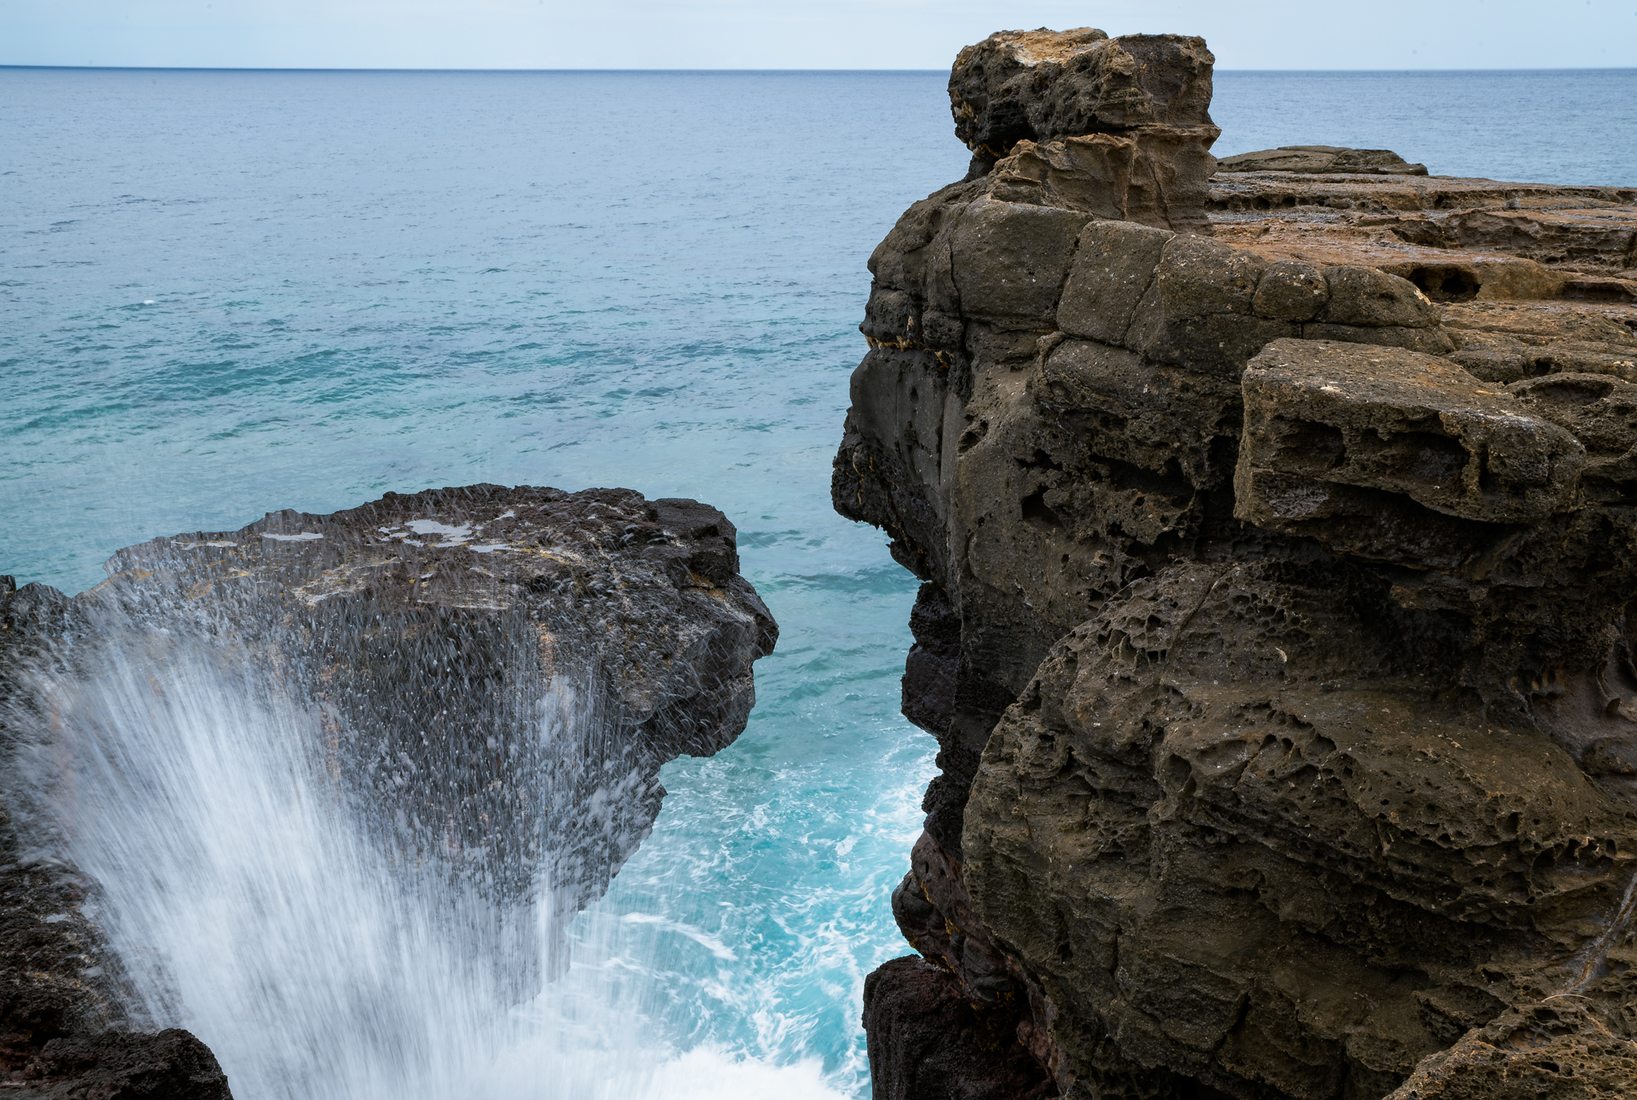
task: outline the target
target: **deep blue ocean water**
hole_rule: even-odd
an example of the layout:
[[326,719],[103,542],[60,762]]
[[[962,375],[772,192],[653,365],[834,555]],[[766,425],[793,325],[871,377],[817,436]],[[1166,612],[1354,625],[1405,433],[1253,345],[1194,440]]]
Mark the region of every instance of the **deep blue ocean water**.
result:
[[[665,1046],[812,1070],[843,1096],[867,1094],[857,1003],[864,974],[903,950],[886,899],[906,865],[933,747],[896,714],[913,581],[888,560],[880,534],[842,522],[829,508],[828,474],[858,357],[868,254],[908,202],[963,174],[967,155],[951,135],[942,74],[486,74],[0,70],[0,571],[77,590],[95,582],[110,551],[157,534],[238,526],[273,508],[331,511],[395,491],[474,482],[632,486],[652,496],[693,495],[719,505],[739,524],[744,567],[784,627],[779,652],[757,668],[761,703],[744,737],[715,759],[678,761],[665,772],[670,795],[655,833],[620,876],[604,907],[664,934],[648,972]],[[1445,174],[1637,185],[1637,71],[1568,73],[1368,74],[1219,73],[1221,154],[1291,142],[1388,146]]]

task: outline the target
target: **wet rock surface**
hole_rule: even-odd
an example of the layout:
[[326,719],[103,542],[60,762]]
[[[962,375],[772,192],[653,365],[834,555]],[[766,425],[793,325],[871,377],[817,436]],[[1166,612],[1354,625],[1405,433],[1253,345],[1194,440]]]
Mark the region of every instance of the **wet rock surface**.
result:
[[1637,191],[1430,177],[1387,151],[1305,147],[1232,157],[1206,186],[1142,190],[1108,172],[1052,175],[1039,148],[1159,126],[1188,131],[1191,145],[1148,143],[1145,179],[1190,178],[1209,145],[1209,54],[1199,39],[1113,39],[1086,31],[1005,33],[961,53],[950,84],[958,135],[977,152],[970,178],[913,205],[870,258],[874,281],[833,490],[837,510],[887,530],[895,558],[923,580],[904,683],[904,713],[939,739],[939,770],[894,916],[925,962],[892,964],[872,977],[864,1006],[878,1096],[1019,1096],[1019,1057],[1040,1068],[1049,1096],[1280,1098],[1617,1097],[1637,1092],[1637,663]]
[[914,956],[892,960],[870,975],[866,983],[867,1027],[872,1037],[870,1056],[874,1096],[880,1100],[907,1100],[934,1096],[951,1100],[980,1100],[1002,1095],[1019,1100],[1038,1100],[1056,1093],[1041,1066],[1013,1042],[1005,1019],[973,1009],[957,981],[945,971]]
[[[228,1100],[227,1082],[211,1053],[192,1034],[174,1029],[155,1033],[136,1030],[118,1003],[119,969],[83,910],[89,886],[73,871],[20,842],[9,807],[0,804],[0,1090],[11,1096],[40,1100],[96,1097],[105,1100]],[[17,716],[33,709],[20,697],[16,671],[33,663],[67,629],[71,616],[68,598],[45,586],[30,585],[18,590],[10,577],[0,576],[0,712],[8,716],[3,752],[10,772]]]
[[[661,764],[682,754],[709,755],[731,742],[743,728],[755,699],[751,663],[772,650],[777,629],[750,584],[739,575],[735,527],[716,509],[688,500],[648,500],[629,490],[561,491],[476,486],[397,496],[324,517],[279,511],[237,532],[168,537],[121,551],[109,562],[110,579],[87,599],[87,614],[174,618],[264,658],[324,705],[341,771],[367,800],[393,808],[379,817],[401,835],[406,821],[420,857],[469,845],[481,847],[499,879],[527,880],[549,848],[553,881],[578,887],[577,905],[600,893],[625,855],[646,835],[663,795],[656,776]],[[555,744],[544,767],[524,758],[537,751],[542,699],[583,719],[564,727],[591,741]],[[543,773],[556,785],[549,792],[517,785],[516,775]],[[559,819],[536,823],[533,806],[552,804]],[[459,838],[449,836],[450,798],[458,803]]]
[[[741,733],[754,700],[751,663],[772,650],[778,629],[738,566],[735,529],[719,511],[691,500],[646,500],[634,491],[469,487],[396,495],[331,516],[279,511],[239,531],[162,538],[119,552],[103,585],[70,600],[40,585],[0,591],[0,729],[8,762],[52,728],[52,697],[40,685],[94,666],[117,643],[126,658],[191,640],[312,705],[324,724],[326,768],[350,797],[370,803],[392,857],[478,879],[500,905],[545,873],[565,911],[594,899],[651,826],[663,796],[658,769],[676,756],[713,754]],[[208,1050],[184,1032],[145,1033],[123,1007],[120,973],[84,912],[93,887],[68,868],[28,855],[34,827],[13,828],[12,815],[30,808],[14,788],[0,832],[0,1010],[0,1080],[43,1096],[226,1097],[227,1087]]]

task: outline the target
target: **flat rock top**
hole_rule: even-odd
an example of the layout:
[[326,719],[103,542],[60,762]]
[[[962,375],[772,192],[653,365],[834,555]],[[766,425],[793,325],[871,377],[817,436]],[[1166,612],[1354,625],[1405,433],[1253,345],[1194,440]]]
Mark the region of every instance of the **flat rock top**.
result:
[[1099,28],[1082,27],[1059,32],[1047,29],[1026,30],[997,32],[983,43],[966,49],[975,51],[987,47],[1003,55],[1016,64],[1027,67],[1046,62],[1062,62],[1084,53],[1101,42],[1108,41],[1110,36]]
[[753,697],[750,662],[772,650],[778,629],[753,588],[739,574],[735,527],[715,508],[689,500],[649,500],[629,489],[598,489],[572,493],[550,488],[478,485],[400,494],[326,516],[281,510],[234,532],[197,533],[158,539],[121,551],[109,561],[110,579],[89,594],[99,600],[173,613],[190,605],[233,622],[255,625],[272,615],[305,625],[365,602],[375,617],[431,615],[526,619],[538,634],[547,670],[564,660],[590,661],[635,721],[646,723],[661,755],[716,751],[741,730]]
[[1426,176],[1428,172],[1426,165],[1408,162],[1390,150],[1362,149],[1317,145],[1302,145],[1243,153],[1218,159],[1218,172],[1280,171],[1319,174],[1346,173],[1353,174]]
[[1385,172],[1381,175],[1295,167],[1298,155],[1340,165],[1359,152],[1379,161],[1397,157],[1384,151],[1323,150],[1319,152],[1276,150],[1227,159],[1211,183],[1210,230],[1215,239],[1270,260],[1370,267],[1407,281],[1440,308],[1442,326],[1454,342],[1453,359],[1484,380],[1512,382],[1544,373],[1589,371],[1637,381],[1637,188],[1569,186]]
[[237,531],[193,534],[157,539],[119,552],[110,562],[111,584],[152,583],[164,574],[212,573],[230,581],[250,570],[279,577],[310,605],[396,576],[413,590],[407,597],[421,603],[496,605],[511,585],[534,585],[542,575],[577,569],[625,581],[665,580],[675,586],[711,587],[729,584],[738,570],[734,527],[718,510],[689,500],[647,500],[632,490],[608,489],[570,493],[548,488],[478,485],[388,496],[356,508],[320,515],[287,510],[273,513]]

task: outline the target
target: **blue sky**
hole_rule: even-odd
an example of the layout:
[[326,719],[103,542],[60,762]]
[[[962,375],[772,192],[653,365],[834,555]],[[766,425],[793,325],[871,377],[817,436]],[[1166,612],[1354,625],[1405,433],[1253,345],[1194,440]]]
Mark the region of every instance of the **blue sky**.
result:
[[1637,67],[1637,0],[1303,0],[1130,0],[1000,3],[981,0],[264,0],[0,0],[0,64],[278,67],[547,68],[946,68],[959,47],[1001,27],[1093,25],[1115,33],[1170,31],[1204,34],[1224,68],[1488,68]]

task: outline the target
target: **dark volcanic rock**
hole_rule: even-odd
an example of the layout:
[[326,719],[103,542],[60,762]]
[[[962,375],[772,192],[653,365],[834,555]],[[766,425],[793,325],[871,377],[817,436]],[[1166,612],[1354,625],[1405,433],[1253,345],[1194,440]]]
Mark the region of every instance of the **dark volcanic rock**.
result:
[[941,974],[897,962],[872,981],[865,1016],[880,1095],[937,1095],[956,1076],[982,1090],[1029,1056],[1064,1096],[1293,1098],[1614,1097],[1637,1091],[1637,662],[1637,191],[1436,178],[1386,152],[1310,147],[1248,155],[1223,166],[1197,219],[1186,187],[1145,206],[1116,174],[1045,169],[1079,138],[1206,123],[1210,57],[1196,40],[1114,40],[1078,31],[1006,33],[961,53],[951,83],[959,134],[979,155],[972,177],[912,206],[870,259],[875,278],[833,491],[838,511],[887,529],[895,558],[921,577],[903,709],[941,743],[925,828],[893,907],[906,938]]
[[[338,769],[368,800],[394,807],[383,819],[407,821],[419,859],[449,848],[450,786],[461,799],[454,813],[467,842],[484,850],[499,880],[532,876],[544,847],[551,853],[553,880],[580,888],[579,904],[595,895],[648,830],[663,795],[657,769],[680,754],[709,755],[732,741],[744,727],[754,699],[751,663],[772,650],[777,629],[749,583],[739,576],[734,526],[717,510],[690,500],[648,500],[629,490],[562,491],[482,485],[399,495],[326,517],[279,511],[239,531],[159,539],[121,551],[109,562],[110,580],[80,599],[88,616],[134,616],[200,632],[281,670],[325,706],[337,740]],[[543,749],[534,733],[548,688],[562,689],[597,717],[580,729],[596,743],[553,745],[563,759],[522,765]],[[519,774],[556,775],[570,788],[541,791],[516,783]],[[543,834],[533,824],[541,800],[553,806]]]
[[864,996],[864,1025],[869,1036],[873,1094],[876,1100],[1035,1100],[1055,1094],[1040,1065],[1016,1044],[1014,1034],[995,1030],[997,1023],[991,1014],[976,1013],[965,999],[960,986],[947,972],[913,956],[890,961],[867,977]]
[[[440,867],[450,876],[471,876],[502,905],[544,871],[566,910],[595,898],[650,828],[662,797],[658,769],[679,754],[713,754],[742,731],[754,700],[751,665],[775,645],[777,627],[738,567],[735,528],[716,509],[685,499],[649,501],[629,490],[558,491],[481,485],[397,496],[327,516],[278,511],[239,531],[162,538],[117,553],[105,583],[71,601],[36,585],[0,597],[0,729],[8,762],[55,721],[46,676],[74,678],[114,659],[161,663],[178,643],[203,645],[225,666],[295,696],[322,716],[327,770],[352,796],[375,808],[381,843],[410,865]],[[133,1034],[111,1030],[144,1023],[124,1016],[116,968],[81,912],[82,886],[70,868],[25,863],[7,817],[0,920],[2,1068],[68,1096],[226,1096],[214,1059],[186,1033]],[[9,805],[40,818],[42,793],[11,786]],[[540,736],[557,708],[584,716]]]
[[[0,805],[0,1091],[34,1100],[228,1100],[227,1082],[211,1053],[190,1033],[172,1029],[155,1034],[132,1031],[114,993],[119,969],[81,909],[87,889],[72,870],[22,848],[8,806]],[[13,717],[29,708],[17,698],[16,671],[41,657],[41,652],[64,633],[71,616],[68,598],[45,586],[29,585],[17,590],[11,576],[0,576],[0,713]],[[0,750],[11,769],[12,740],[20,731],[0,727]]]
[[43,1100],[225,1100],[229,1095],[227,1080],[210,1051],[194,1035],[176,1028],[152,1034],[121,1032],[66,1037],[49,1042],[28,1066],[29,1078],[56,1083],[33,1094]]

